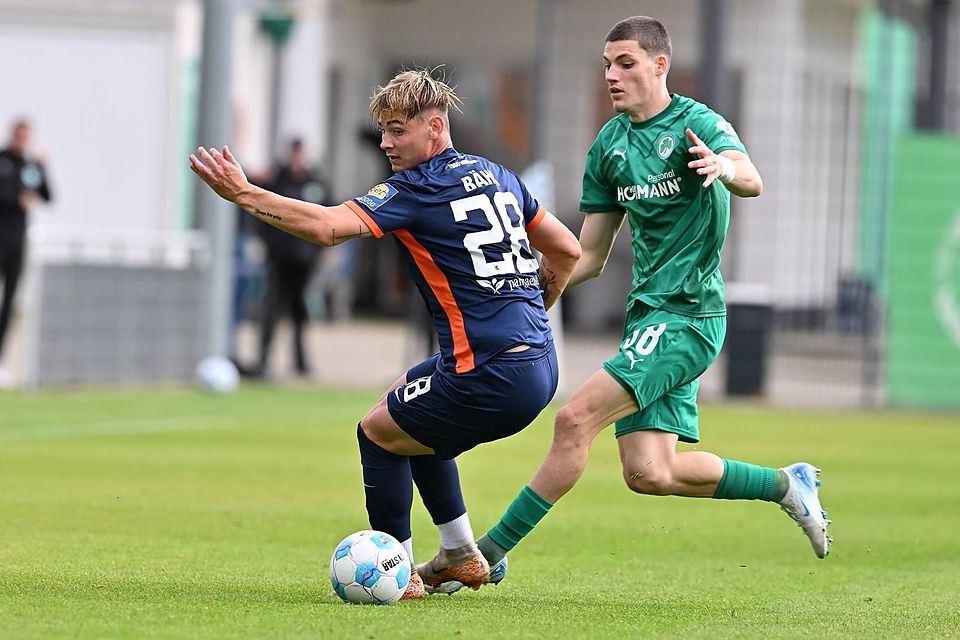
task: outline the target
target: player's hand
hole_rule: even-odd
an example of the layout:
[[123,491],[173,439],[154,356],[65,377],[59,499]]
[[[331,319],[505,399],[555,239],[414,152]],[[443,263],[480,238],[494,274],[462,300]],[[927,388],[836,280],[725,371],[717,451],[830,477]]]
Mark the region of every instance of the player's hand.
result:
[[250,184],[242,168],[227,146],[223,146],[222,152],[215,148],[205,149],[200,146],[195,154],[190,154],[190,167],[199,177],[219,195],[229,201],[234,202],[245,190],[249,188]]
[[18,202],[22,210],[29,211],[38,202],[39,198],[38,194],[36,192],[29,190],[22,190],[18,196]]
[[699,156],[699,158],[688,163],[688,167],[697,170],[697,174],[705,176],[705,178],[702,186],[705,188],[722,175],[723,167],[719,158],[689,127],[685,132],[687,137],[693,145],[688,151],[692,154]]

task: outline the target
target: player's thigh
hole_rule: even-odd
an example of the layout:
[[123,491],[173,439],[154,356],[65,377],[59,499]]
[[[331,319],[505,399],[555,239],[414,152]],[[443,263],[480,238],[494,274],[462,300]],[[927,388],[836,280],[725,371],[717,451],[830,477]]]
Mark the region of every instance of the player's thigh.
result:
[[593,374],[585,383],[578,388],[558,412],[555,422],[555,439],[573,439],[589,442],[602,430],[624,416],[632,414],[639,409],[634,398],[615,378],[602,369]]
[[432,356],[412,367],[391,384],[381,397],[378,402],[368,413],[368,415],[382,406],[384,409],[387,405],[386,397],[401,387],[407,385],[410,381],[429,376],[436,370],[439,357],[439,353]]
[[636,399],[638,411],[617,421],[616,436],[620,436],[637,430],[658,429],[678,434],[683,441],[698,442],[696,399],[699,383],[698,378],[716,358],[722,344],[725,331],[725,317],[693,318],[658,310],[653,310],[628,322],[624,339],[617,354],[604,363],[604,369]]
[[676,448],[678,440],[678,435],[667,431],[657,430],[639,430],[622,435],[617,438],[620,457],[625,478],[637,473],[657,473],[670,467],[676,455]]
[[544,347],[534,347],[522,352],[498,354],[472,371],[460,374],[440,369],[429,376],[415,378],[386,397],[390,413],[398,425],[417,440],[434,449],[440,457],[451,458],[482,443],[509,437],[529,425],[549,402],[556,391],[558,376],[556,353],[552,343]]
[[724,317],[695,318],[655,309],[651,309],[644,313],[633,314],[625,326],[624,338],[616,354],[603,364],[603,368],[634,396],[640,409],[645,408],[664,395],[697,379],[716,358],[722,345],[726,325]]
[[390,412],[388,399],[392,394],[403,393],[415,395],[420,385],[436,370],[439,356],[435,355],[411,368],[393,383],[379,400],[367,413],[361,421],[361,427],[369,438],[389,451],[400,454],[411,455],[434,452],[433,450],[417,440],[399,426]]
[[680,441],[691,443],[699,442],[699,419],[697,401],[699,386],[699,379],[683,385],[669,389],[646,406],[636,412],[617,421],[614,435],[619,438],[638,431],[657,430],[677,435]]

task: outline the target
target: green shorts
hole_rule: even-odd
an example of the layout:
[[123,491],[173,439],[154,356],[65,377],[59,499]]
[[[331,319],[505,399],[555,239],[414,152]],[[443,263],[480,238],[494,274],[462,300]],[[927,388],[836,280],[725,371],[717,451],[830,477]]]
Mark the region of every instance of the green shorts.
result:
[[615,437],[641,430],[659,430],[677,434],[682,442],[699,443],[698,414],[696,400],[700,376],[715,360],[723,343],[726,327],[726,316],[696,318],[642,306],[640,310],[630,313],[625,324],[624,339],[616,355],[603,363],[604,369],[638,402],[639,411],[616,422]]

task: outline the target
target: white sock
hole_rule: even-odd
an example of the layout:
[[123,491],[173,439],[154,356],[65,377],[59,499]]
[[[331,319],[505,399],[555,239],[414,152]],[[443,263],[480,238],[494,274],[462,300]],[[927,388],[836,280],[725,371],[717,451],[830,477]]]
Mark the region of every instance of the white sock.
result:
[[453,549],[473,543],[475,541],[469,519],[467,513],[464,514],[449,522],[438,525],[440,540],[440,547],[446,549]]
[[401,542],[401,543],[405,550],[412,567],[414,564],[414,560],[412,542],[412,537]]

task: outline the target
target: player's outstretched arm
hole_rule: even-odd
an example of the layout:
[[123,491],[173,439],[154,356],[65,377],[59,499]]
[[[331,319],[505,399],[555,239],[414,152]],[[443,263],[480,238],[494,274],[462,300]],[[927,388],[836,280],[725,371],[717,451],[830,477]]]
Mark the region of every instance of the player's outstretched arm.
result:
[[699,157],[689,162],[687,167],[696,169],[698,174],[704,176],[703,188],[709,187],[715,179],[720,179],[731,193],[740,197],[755,197],[761,195],[763,188],[763,183],[758,171],[747,155],[739,151],[731,150],[726,150],[716,155],[692,130],[686,129],[686,135],[693,146],[689,147],[689,152]]
[[241,166],[226,145],[223,150],[198,148],[197,153],[190,156],[190,168],[212,189],[223,198],[236,204],[258,219],[289,233],[324,246],[332,246],[353,238],[373,235],[366,223],[345,205],[326,207],[282,196],[252,184],[247,179]]
[[615,238],[621,227],[625,217],[625,211],[602,213],[586,213],[581,230],[579,240],[582,250],[582,254],[571,276],[567,286],[571,287],[587,280],[601,275],[609,257]]
[[538,273],[543,293],[544,306],[548,309],[555,303],[565,289],[581,253],[580,245],[575,235],[558,219],[548,211],[539,224],[527,233],[532,246],[542,253]]

